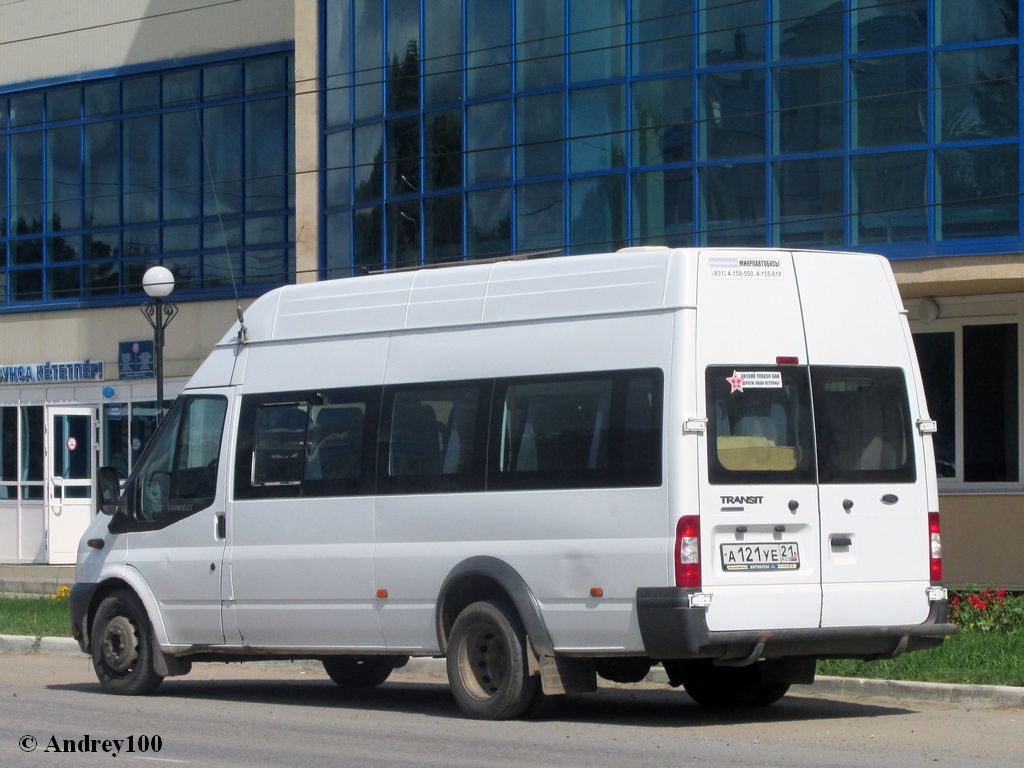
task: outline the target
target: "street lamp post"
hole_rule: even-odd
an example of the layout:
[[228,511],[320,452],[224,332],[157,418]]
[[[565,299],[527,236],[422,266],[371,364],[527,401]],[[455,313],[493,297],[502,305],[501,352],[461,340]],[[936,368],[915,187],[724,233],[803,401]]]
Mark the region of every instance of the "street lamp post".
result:
[[154,266],[147,270],[143,277],[143,288],[152,301],[142,305],[140,309],[153,329],[154,334],[155,371],[157,387],[157,423],[161,422],[164,414],[163,403],[163,361],[164,331],[179,311],[175,304],[164,301],[174,289],[174,278],[170,270],[162,266]]

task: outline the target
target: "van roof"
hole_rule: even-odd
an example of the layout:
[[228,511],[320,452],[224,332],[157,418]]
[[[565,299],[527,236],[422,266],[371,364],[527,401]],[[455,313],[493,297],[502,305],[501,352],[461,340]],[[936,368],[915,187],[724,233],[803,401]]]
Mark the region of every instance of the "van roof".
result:
[[[504,261],[388,273],[285,286],[262,295],[245,312],[246,342],[255,343],[445,327],[547,320],[568,317],[677,309],[696,306],[696,269],[700,252],[726,253],[729,249],[662,249]],[[237,342],[238,323],[221,341],[221,345],[232,345]],[[746,252],[768,253],[768,249],[742,249]]]

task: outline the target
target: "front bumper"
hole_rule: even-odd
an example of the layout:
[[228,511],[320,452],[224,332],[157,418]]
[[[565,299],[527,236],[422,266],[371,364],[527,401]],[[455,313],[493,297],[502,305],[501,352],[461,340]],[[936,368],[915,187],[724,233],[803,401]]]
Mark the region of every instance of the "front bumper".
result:
[[88,625],[88,617],[89,607],[99,584],[92,583],[75,583],[71,589],[69,602],[72,633],[84,653],[90,653],[89,642],[90,627]]
[[802,656],[867,659],[891,658],[906,652],[940,646],[945,636],[957,633],[956,626],[948,622],[948,606],[945,600],[932,601],[929,616],[923,624],[909,625],[797,629],[711,631],[706,624],[707,607],[690,607],[690,597],[696,590],[666,587],[662,588],[638,588],[637,593],[637,608],[640,631],[648,656],[655,660],[701,658],[752,663],[758,659]]

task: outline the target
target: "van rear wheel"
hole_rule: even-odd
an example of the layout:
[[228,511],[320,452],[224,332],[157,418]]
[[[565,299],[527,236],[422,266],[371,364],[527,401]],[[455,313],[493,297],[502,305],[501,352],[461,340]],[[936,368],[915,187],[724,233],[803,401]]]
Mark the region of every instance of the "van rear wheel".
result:
[[119,590],[108,595],[100,604],[94,617],[91,638],[91,656],[95,672],[103,690],[109,693],[127,695],[141,695],[151,693],[162,683],[163,677],[156,672],[154,666],[152,629],[144,608],[136,595],[128,590]]
[[510,606],[503,602],[481,602],[470,604],[458,615],[451,630],[447,659],[448,678],[456,702],[465,714],[476,719],[513,719],[522,714],[533,702],[538,690],[538,677],[529,673],[526,634],[518,616]]

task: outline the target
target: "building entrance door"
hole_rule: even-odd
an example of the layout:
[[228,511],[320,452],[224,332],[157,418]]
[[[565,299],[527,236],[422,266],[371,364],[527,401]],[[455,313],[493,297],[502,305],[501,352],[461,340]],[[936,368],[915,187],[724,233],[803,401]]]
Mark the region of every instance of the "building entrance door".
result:
[[97,419],[96,410],[90,407],[47,406],[45,446],[46,562],[53,564],[73,564],[76,560],[78,542],[94,514],[94,486],[96,471],[95,439]]

